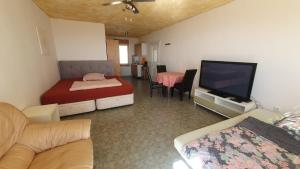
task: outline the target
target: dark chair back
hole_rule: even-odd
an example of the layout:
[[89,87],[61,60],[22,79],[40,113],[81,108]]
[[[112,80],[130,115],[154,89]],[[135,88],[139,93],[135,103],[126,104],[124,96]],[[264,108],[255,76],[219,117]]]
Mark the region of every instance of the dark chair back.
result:
[[192,88],[193,83],[195,75],[196,75],[197,71],[197,69],[189,69],[191,70],[186,70],[182,83],[182,89],[185,91],[190,91]]
[[152,85],[153,82],[152,79],[149,69],[149,67],[147,66],[145,67],[147,75],[150,85]]
[[166,65],[157,65],[157,73],[167,72],[167,70]]

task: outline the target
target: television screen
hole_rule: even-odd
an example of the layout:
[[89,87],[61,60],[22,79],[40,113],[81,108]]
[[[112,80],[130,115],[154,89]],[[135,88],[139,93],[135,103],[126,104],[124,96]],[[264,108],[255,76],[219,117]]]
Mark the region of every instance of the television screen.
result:
[[209,61],[203,60],[201,66],[200,82],[199,86],[211,90],[216,94],[231,96],[241,100],[246,101],[250,100],[251,93],[257,64],[255,63],[228,62],[218,61]]

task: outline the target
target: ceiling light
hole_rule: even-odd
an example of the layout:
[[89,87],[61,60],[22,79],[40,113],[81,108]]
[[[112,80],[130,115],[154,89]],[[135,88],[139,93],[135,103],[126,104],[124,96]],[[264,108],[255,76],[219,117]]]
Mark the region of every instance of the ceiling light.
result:
[[133,18],[131,18],[125,17],[124,19],[126,22],[130,21],[128,22],[133,22]]
[[113,5],[117,5],[122,3],[122,1],[115,1],[110,3]]
[[133,6],[129,4],[126,4],[126,8],[129,10],[132,10],[133,8]]

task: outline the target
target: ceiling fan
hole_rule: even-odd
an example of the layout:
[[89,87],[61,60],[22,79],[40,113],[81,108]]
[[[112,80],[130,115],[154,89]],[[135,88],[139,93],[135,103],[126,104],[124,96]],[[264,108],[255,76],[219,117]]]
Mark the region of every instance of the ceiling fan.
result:
[[156,0],[116,0],[106,3],[101,4],[104,6],[111,6],[115,5],[124,4],[126,9],[134,13],[134,14],[138,14],[139,12],[138,8],[135,5],[136,2],[153,2]]

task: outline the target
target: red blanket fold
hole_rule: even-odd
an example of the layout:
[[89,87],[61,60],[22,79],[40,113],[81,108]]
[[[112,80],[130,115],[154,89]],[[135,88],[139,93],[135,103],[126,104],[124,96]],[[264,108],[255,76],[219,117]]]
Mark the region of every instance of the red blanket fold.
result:
[[41,102],[43,105],[56,103],[61,104],[71,103],[83,101],[94,100],[102,98],[117,96],[131,94],[133,93],[133,86],[128,82],[118,77],[113,77],[118,79],[122,84],[122,86],[112,87],[110,87],[95,89],[76,91],[69,91],[70,87],[71,87],[74,81],[78,81],[83,80],[79,78],[73,79],[61,80],[50,89],[41,96]]

